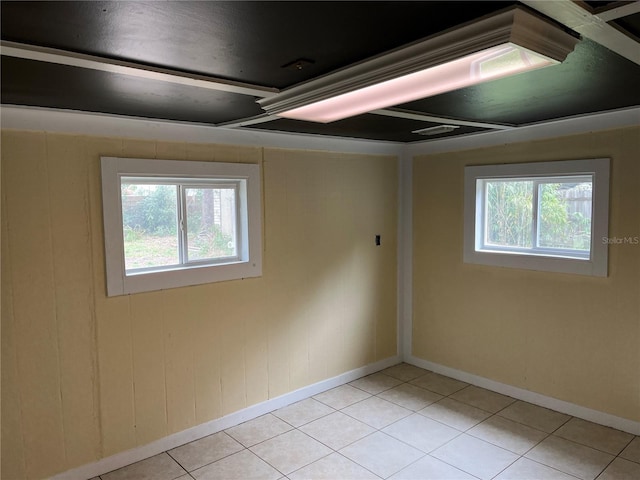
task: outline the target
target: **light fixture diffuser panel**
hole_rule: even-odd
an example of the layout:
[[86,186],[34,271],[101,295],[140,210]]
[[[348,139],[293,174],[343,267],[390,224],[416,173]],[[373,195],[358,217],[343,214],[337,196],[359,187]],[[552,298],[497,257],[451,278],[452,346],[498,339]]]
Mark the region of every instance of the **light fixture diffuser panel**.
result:
[[356,65],[258,101],[267,113],[293,119],[327,123],[372,111],[463,88],[480,83],[556,64],[563,60],[574,47],[577,39],[554,25],[521,9],[513,9]]

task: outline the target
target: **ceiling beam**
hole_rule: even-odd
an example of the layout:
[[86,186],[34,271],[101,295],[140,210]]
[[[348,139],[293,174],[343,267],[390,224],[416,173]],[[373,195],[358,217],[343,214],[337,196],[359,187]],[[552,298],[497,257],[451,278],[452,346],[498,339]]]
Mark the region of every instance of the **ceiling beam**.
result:
[[2,41],[0,45],[0,54],[7,56],[95,70],[182,85],[253,96],[262,98],[278,93],[278,89],[195,74],[102,57],[12,42]]
[[593,14],[598,17],[602,20],[606,22],[638,13],[640,13],[640,2],[635,2],[626,4]]
[[499,129],[506,130],[516,128],[514,125],[509,125],[463,120],[425,114],[418,112],[394,108],[388,108],[368,112],[372,114],[421,121],[433,123],[475,127],[490,129]]
[[531,0],[521,0],[524,4],[555,20],[569,28],[598,43],[635,63],[640,65],[640,45],[633,39],[609,24],[599,16],[589,12],[571,0],[553,0],[549,1]]

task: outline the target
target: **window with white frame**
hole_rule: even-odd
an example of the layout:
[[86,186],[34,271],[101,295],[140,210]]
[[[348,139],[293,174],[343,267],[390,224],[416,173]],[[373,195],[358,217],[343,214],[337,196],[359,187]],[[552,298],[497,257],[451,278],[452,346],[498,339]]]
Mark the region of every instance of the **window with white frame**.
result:
[[465,167],[465,193],[464,262],[470,263],[600,276],[607,276],[607,242],[597,242],[608,235],[609,158],[520,164],[473,166]]
[[107,294],[111,296],[220,281],[261,276],[261,202],[259,165],[250,164],[155,160],[102,157],[102,175],[107,285]]

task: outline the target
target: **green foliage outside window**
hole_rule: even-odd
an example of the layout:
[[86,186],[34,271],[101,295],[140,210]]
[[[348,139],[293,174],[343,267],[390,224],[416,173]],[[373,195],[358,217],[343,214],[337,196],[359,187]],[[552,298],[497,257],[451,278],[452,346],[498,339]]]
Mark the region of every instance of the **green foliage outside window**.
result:
[[[177,186],[170,185],[125,184],[121,185],[124,243],[126,264],[128,269],[149,267],[175,264],[179,261],[177,255],[178,250],[177,241],[178,228],[177,199]],[[187,197],[187,217],[188,257],[190,261],[229,257],[236,255],[236,247],[232,234],[224,232],[220,224],[214,222],[213,204],[215,188],[190,188]]]
[[532,217],[533,181],[522,181],[504,182],[503,181],[487,183],[487,243],[495,245],[522,247],[532,247]]
[[[539,205],[538,210],[539,221],[537,247],[543,247],[585,250],[589,250],[591,233],[591,185],[584,183],[580,184],[560,183],[540,183],[538,194]],[[534,245],[533,232],[533,196],[534,181],[520,180],[518,181],[487,181],[487,243],[493,245],[530,248]]]

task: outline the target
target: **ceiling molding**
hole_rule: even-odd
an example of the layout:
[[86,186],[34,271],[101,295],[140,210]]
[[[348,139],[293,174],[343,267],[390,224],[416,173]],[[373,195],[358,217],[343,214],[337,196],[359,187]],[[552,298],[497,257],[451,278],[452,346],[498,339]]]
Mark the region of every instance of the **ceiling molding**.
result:
[[497,130],[457,137],[410,143],[404,143],[327,136],[264,131],[262,130],[225,128],[203,125],[64,110],[14,106],[3,106],[0,110],[2,129],[42,131],[56,133],[78,134],[195,143],[214,143],[249,146],[381,155],[412,156],[461,150],[476,149],[510,143],[515,143],[640,125],[640,107],[619,110],[569,118],[504,130]]
[[270,122],[278,119],[278,117],[274,116],[265,113],[258,115],[230,121],[226,122],[222,122],[215,125],[216,127],[235,128]]
[[95,70],[182,85],[213,90],[253,96],[262,98],[278,93],[278,89],[217,78],[123,61],[102,57],[12,42],[2,41],[0,45],[0,52],[3,56],[7,56],[82,68]]
[[524,4],[555,20],[569,28],[594,41],[635,63],[640,65],[640,44],[608,23],[599,16],[591,13],[571,0],[542,1],[538,0],[521,0]]
[[617,128],[634,127],[640,126],[640,106],[631,108],[573,117],[523,126],[509,130],[495,131],[412,143],[406,146],[408,153],[412,156],[483,148],[492,146],[580,134]]
[[21,130],[97,136],[106,136],[192,143],[207,143],[304,150],[309,150],[378,155],[400,155],[404,144],[396,142],[293,133],[274,132],[261,130],[218,127],[209,125],[134,117],[119,115],[84,112],[80,111],[6,105],[0,107],[0,123],[3,129]]
[[396,108],[389,108],[387,109],[382,109],[369,112],[371,114],[428,122],[433,123],[466,126],[491,129],[506,130],[517,127],[513,125],[509,125],[490,123],[470,121],[430,115],[418,112]]

